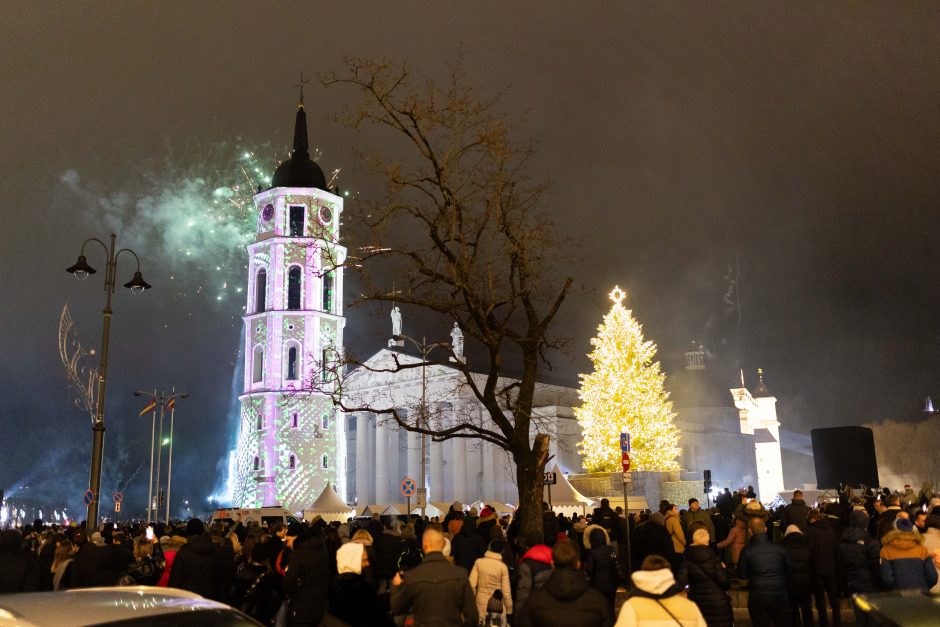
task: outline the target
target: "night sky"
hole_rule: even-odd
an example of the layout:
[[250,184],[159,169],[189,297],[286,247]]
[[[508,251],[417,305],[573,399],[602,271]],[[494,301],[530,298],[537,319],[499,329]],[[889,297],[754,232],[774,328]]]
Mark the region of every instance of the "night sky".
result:
[[[704,344],[715,371],[733,373],[739,363],[750,381],[762,366],[786,431],[807,435],[810,428],[916,417],[926,395],[940,396],[937,286],[940,117],[940,7],[930,3],[721,3],[708,6],[656,3],[630,9],[622,3],[402,3],[377,11],[376,4],[215,2],[5,2],[0,2],[0,194],[4,227],[0,368],[0,490],[77,511],[89,475],[90,419],[72,406],[55,345],[58,315],[67,301],[86,345],[98,346],[103,302],[101,273],[81,284],[65,272],[86,236],[106,237],[112,228],[142,257],[142,272],[154,289],[139,297],[121,289],[115,294],[103,491],[125,488],[139,509],[146,491],[150,420],[138,417],[134,389],[177,386],[193,395],[178,406],[173,493],[202,504],[218,483],[218,468],[231,444],[232,388],[244,296],[234,291],[245,278],[238,224],[207,226],[199,201],[217,181],[236,180],[234,163],[246,148],[270,171],[290,145],[298,75],[339,69],[342,56],[387,56],[437,78],[462,54],[467,80],[487,93],[505,92],[502,108],[539,147],[530,174],[554,182],[544,206],[581,247],[555,253],[571,257],[576,289],[561,318],[572,347],[551,375],[572,383],[587,367],[588,341],[609,305],[605,295],[615,283],[628,290],[630,307],[658,346],[666,371],[676,371],[691,340]],[[313,84],[305,92],[313,146],[321,148],[323,169],[343,168],[339,184],[364,196],[375,192],[353,150],[397,150],[381,132],[352,133],[330,119],[354,94]],[[380,347],[388,331],[386,314],[348,309],[347,343],[363,354]],[[447,321],[412,329],[405,310],[406,333],[446,337]],[[121,259],[118,282],[128,281],[134,267]],[[103,253],[91,249],[88,262],[103,272]],[[358,218],[354,200],[345,210],[346,228]],[[734,278],[738,288],[730,308],[724,299]]]

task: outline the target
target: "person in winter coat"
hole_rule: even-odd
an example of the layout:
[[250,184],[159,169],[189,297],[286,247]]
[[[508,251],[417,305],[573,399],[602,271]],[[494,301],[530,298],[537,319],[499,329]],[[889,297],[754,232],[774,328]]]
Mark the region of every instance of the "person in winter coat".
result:
[[895,530],[886,534],[882,540],[880,574],[883,585],[889,590],[928,590],[938,583],[938,574],[932,557],[924,545],[923,537],[913,530],[913,524],[909,519],[898,517],[894,523]]
[[383,593],[388,589],[391,579],[398,570],[398,560],[403,548],[400,535],[393,530],[390,523],[386,521],[381,532],[374,536],[373,541],[376,563],[372,563],[372,569],[377,582],[377,593]]
[[266,625],[271,624],[281,604],[281,600],[270,564],[269,555],[266,545],[254,542],[251,554],[247,556],[241,568],[237,571],[233,586],[232,605]]
[[163,574],[163,563],[154,556],[153,541],[149,540],[143,535],[135,539],[133,553],[134,563],[129,566],[120,580],[120,585],[142,585],[155,586]]
[[885,500],[886,508],[879,514],[877,522],[877,537],[884,544],[883,539],[886,534],[894,530],[893,524],[895,520],[901,512],[900,498],[897,494],[887,496]]
[[[864,594],[878,591],[880,587],[880,555],[881,546],[878,540],[871,536],[868,529],[870,520],[868,514],[863,510],[856,510],[849,515],[848,526],[842,535],[837,550],[838,560],[849,595],[860,593]],[[856,618],[856,625],[866,625],[867,614],[854,603],[852,605]]]
[[0,531],[0,594],[39,591],[41,576],[38,562],[32,553],[23,548],[23,538],[19,531],[12,529]]
[[164,568],[157,585],[163,587],[168,587],[172,566],[178,552],[186,542],[186,537],[175,535],[173,536],[164,536],[160,541],[161,546],[165,561]]
[[483,556],[486,550],[488,540],[484,540],[483,536],[476,532],[476,526],[466,521],[461,528],[460,533],[451,540],[451,553],[454,563],[463,568],[469,573],[477,559]]
[[506,616],[513,613],[513,604],[510,583],[509,570],[502,558],[502,551],[505,546],[505,542],[501,540],[492,540],[483,558],[477,559],[469,575],[469,583],[474,592],[479,615],[483,616],[487,614],[487,607],[491,597],[495,591],[500,590],[502,597],[503,617],[502,624],[507,624]]
[[542,502],[542,509],[543,531],[544,536],[543,543],[552,548],[557,539],[558,529],[557,519],[549,506],[547,502]]
[[706,627],[705,618],[697,605],[682,595],[682,586],[676,583],[667,560],[659,556],[651,556],[645,559],[641,570],[632,574],[634,589],[629,599],[622,605],[615,627],[633,627],[671,625],[679,624],[683,627]]
[[234,577],[234,560],[226,560],[218,545],[214,543],[200,520],[194,518],[187,522],[187,542],[176,554],[168,582],[169,587],[179,588],[191,591],[216,601],[226,602]]
[[610,506],[607,498],[602,498],[600,507],[594,509],[592,519],[592,524],[602,526],[607,532],[609,537],[616,541],[620,541],[620,528],[619,521],[622,520]]
[[673,544],[673,549],[676,554],[680,555],[684,552],[686,544],[686,540],[680,519],[677,505],[671,504],[669,508],[664,514],[664,524],[667,531]]
[[404,574],[397,573],[392,582],[391,597],[391,612],[397,615],[414,614],[414,625],[431,626],[454,626],[458,625],[475,626],[479,619],[476,602],[468,578],[467,571],[448,562],[442,553],[445,537],[438,526],[429,526],[422,535],[422,547],[425,557],[421,564]]
[[515,602],[516,614],[522,608],[532,591],[542,587],[550,578],[552,571],[552,549],[543,543],[543,535],[537,531],[528,533],[526,538],[528,549],[521,557],[517,570],[517,585]]
[[808,528],[808,536],[813,550],[814,572],[814,594],[820,627],[828,627],[828,620],[826,602],[827,596],[832,616],[832,627],[841,627],[841,609],[839,597],[839,586],[836,569],[836,557],[838,541],[838,536],[825,516],[820,511],[812,510],[807,516]]
[[286,541],[291,550],[283,581],[283,590],[289,598],[289,609],[292,626],[319,625],[326,612],[330,580],[330,567],[321,524],[308,529],[289,529]]
[[73,561],[74,546],[71,541],[66,539],[59,543],[55,550],[52,563],[50,567],[52,578],[52,591],[60,591],[68,589],[70,583],[71,565]]
[[701,508],[698,499],[690,497],[689,502],[689,509],[681,513],[681,521],[686,534],[686,539],[687,543],[691,541],[693,531],[692,526],[695,523],[699,523],[709,532],[710,542],[715,542],[716,538],[716,531],[710,512]]
[[789,557],[784,548],[773,543],[768,536],[765,522],[758,516],[749,521],[748,526],[752,536],[749,543],[741,553],[738,568],[739,578],[748,580],[749,586],[748,609],[753,625],[760,626],[772,624],[776,627],[785,627],[789,625],[789,601],[787,593],[788,576],[790,569]]
[[[923,535],[924,543],[933,560],[935,568],[940,572],[940,515],[932,514],[927,517],[926,526],[926,530]],[[940,581],[931,588],[931,594],[936,595],[940,594]]]
[[598,525],[591,524],[585,531],[583,538],[583,543],[586,550],[584,569],[590,584],[608,599],[612,613],[614,608],[616,593],[621,579],[618,570],[618,557],[613,546],[609,544],[610,540],[606,529]]
[[639,570],[645,558],[651,555],[659,555],[669,560],[673,563],[677,562],[672,540],[666,530],[664,516],[657,511],[648,520],[640,522],[634,530],[631,545],[631,558],[633,571]]
[[363,566],[368,565],[368,557],[362,545],[355,543],[349,543],[339,548],[336,554],[337,574],[332,577],[329,593],[329,615],[352,627],[389,627],[393,624],[386,614],[375,591],[362,575]]
[[727,537],[716,545],[718,549],[724,549],[730,546],[730,559],[732,568],[736,569],[738,564],[740,554],[747,544],[748,537],[747,522],[743,516],[739,516],[735,518],[734,525],[729,532]]
[[710,538],[706,529],[698,529],[693,533],[692,544],[687,548],[677,574],[677,580],[683,585],[688,585],[688,598],[696,604],[710,627],[731,627],[733,623],[733,610],[731,600],[727,593],[730,586],[730,579],[728,571],[709,545]]
[[498,518],[494,510],[487,506],[484,506],[480,513],[480,515],[475,524],[476,530],[483,541],[484,550],[490,541],[493,528],[498,525]]
[[791,524],[786,529],[782,544],[790,560],[790,566],[787,588],[792,619],[791,624],[795,627],[801,627],[800,619],[802,615],[802,625],[809,627],[813,626],[812,597],[814,591],[813,550],[808,539],[796,524]]
[[796,525],[804,535],[808,532],[808,527],[807,516],[812,508],[808,507],[803,499],[803,493],[799,490],[794,490],[791,502],[785,507],[781,519],[781,525],[785,528],[791,525]]
[[552,550],[553,571],[544,586],[532,592],[524,606],[516,610],[515,627],[570,627],[574,625],[581,627],[612,627],[614,620],[612,610],[606,598],[591,586],[580,568],[579,550],[572,542],[565,540],[556,543]]

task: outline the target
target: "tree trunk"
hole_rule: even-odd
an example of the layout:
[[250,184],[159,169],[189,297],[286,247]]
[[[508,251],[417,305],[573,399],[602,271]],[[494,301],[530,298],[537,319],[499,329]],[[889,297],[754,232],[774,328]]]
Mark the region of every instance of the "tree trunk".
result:
[[527,450],[524,454],[514,456],[519,499],[519,508],[516,515],[519,519],[522,537],[530,531],[544,532],[541,517],[543,498],[543,479],[544,467],[548,457],[549,435],[538,433],[535,437],[531,452]]

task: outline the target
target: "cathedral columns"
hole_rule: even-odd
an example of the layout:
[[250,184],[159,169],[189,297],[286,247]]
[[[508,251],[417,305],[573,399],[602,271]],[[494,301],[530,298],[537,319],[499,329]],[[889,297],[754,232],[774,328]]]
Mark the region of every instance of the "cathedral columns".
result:
[[467,452],[466,448],[469,441],[462,438],[454,438],[449,441],[451,445],[451,455],[448,460],[450,464],[450,471],[452,482],[452,493],[453,499],[466,503],[469,496],[467,488]]
[[369,474],[371,455],[369,449],[369,437],[370,423],[367,413],[361,412],[356,415],[357,427],[356,450],[356,476],[357,504],[361,506],[369,505],[369,488],[371,481]]
[[389,494],[388,485],[389,481],[388,476],[389,471],[388,462],[388,448],[389,430],[384,417],[377,415],[375,417],[375,459],[370,461],[374,468],[375,501],[384,504],[389,503],[388,498]]
[[408,476],[412,478],[420,486],[421,464],[420,456],[421,454],[421,438],[420,434],[412,432],[407,432],[407,446],[406,450],[407,464],[407,470]]

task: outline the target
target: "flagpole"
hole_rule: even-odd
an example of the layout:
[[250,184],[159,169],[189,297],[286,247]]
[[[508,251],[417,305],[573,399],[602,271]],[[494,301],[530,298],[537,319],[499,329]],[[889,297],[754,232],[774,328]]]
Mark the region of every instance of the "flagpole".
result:
[[[152,414],[152,432],[150,458],[150,473],[147,508],[147,524],[151,524],[151,516],[153,503],[154,455],[155,444],[156,422],[157,408],[155,403]],[[156,390],[154,390],[153,397],[154,401],[156,398]]]
[[166,501],[166,521],[169,525],[170,517],[170,490],[171,486],[172,470],[173,438],[176,399],[175,386],[173,386],[171,399],[172,401],[171,411],[170,438],[168,460],[167,490]]
[[156,522],[159,510],[160,481],[161,475],[162,449],[163,420],[164,420],[165,407],[163,394],[162,392],[159,400],[160,410],[160,417],[159,440],[160,445],[157,449],[157,469],[156,484],[155,482],[157,500],[154,506],[154,522]]

